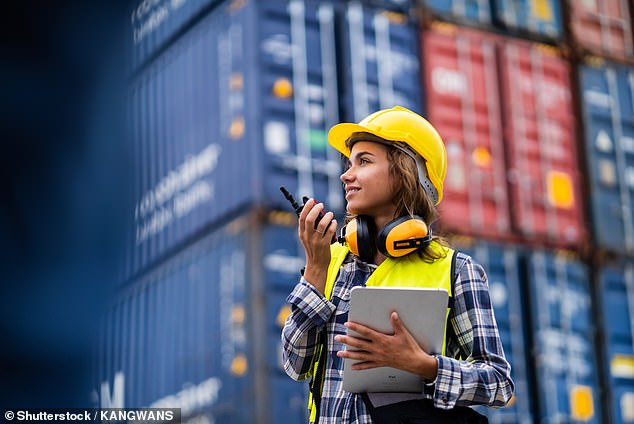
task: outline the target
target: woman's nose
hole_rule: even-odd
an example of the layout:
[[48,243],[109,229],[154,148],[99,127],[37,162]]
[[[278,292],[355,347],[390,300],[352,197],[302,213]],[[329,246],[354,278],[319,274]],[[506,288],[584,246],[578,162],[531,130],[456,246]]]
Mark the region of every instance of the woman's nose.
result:
[[340,180],[344,183],[345,183],[352,180],[352,176],[351,169],[353,168],[348,168],[347,170],[343,172],[340,176]]

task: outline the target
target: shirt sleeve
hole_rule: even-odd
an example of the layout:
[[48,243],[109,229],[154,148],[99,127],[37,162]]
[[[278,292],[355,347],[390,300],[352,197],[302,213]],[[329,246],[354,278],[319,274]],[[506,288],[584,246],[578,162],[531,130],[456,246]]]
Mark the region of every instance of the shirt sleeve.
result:
[[459,254],[456,263],[456,280],[453,287],[454,304],[449,316],[449,328],[447,332],[446,356],[438,356],[438,372],[433,393],[433,400],[436,407],[449,410],[455,406],[470,406],[479,404],[497,407],[505,406],[514,392],[514,384],[511,378],[510,365],[505,357],[490,299],[486,274],[482,267],[466,255]]
[[320,334],[325,330],[325,325],[336,309],[334,305],[329,301],[307,281],[302,277],[286,300],[291,306],[291,314],[287,317],[282,332],[282,353],[285,372],[293,379],[299,381],[310,377]]

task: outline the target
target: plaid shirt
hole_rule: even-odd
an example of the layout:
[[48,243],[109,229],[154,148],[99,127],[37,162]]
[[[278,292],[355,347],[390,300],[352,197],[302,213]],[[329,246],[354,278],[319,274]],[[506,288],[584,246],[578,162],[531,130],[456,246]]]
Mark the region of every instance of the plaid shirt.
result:
[[[436,407],[444,409],[480,404],[499,407],[506,405],[515,388],[510,376],[510,366],[505,358],[490,300],[486,275],[482,267],[465,254],[457,252],[455,266],[456,274],[453,289],[453,307],[450,312],[446,338],[446,356],[438,356],[438,371],[436,380],[427,385],[420,397],[432,399]],[[363,286],[372,273],[377,267],[361,261],[350,253],[344,261],[334,285],[332,299],[328,300],[303,278],[298,283],[287,299],[291,306],[292,312],[287,319],[282,332],[284,367],[288,375],[295,380],[304,380],[311,376],[315,354],[321,332],[326,330],[328,351],[322,395],[319,422],[324,424],[357,423],[373,423],[362,399],[358,394],[346,392],[342,389],[343,359],[336,356],[336,352],[344,349],[344,345],[334,340],[335,335],[346,335],[344,324],[348,317],[350,290],[356,286]],[[402,399],[393,399],[392,402],[412,398],[411,394],[402,394]],[[463,361],[455,358],[468,358]]]

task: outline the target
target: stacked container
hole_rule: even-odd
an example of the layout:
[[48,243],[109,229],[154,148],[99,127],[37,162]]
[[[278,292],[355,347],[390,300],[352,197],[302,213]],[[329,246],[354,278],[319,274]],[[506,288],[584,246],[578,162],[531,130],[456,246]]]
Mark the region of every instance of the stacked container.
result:
[[357,121],[375,110],[400,105],[421,113],[437,127],[446,144],[449,162],[438,230],[472,237],[476,242],[455,242],[485,267],[500,332],[516,385],[516,395],[505,409],[480,408],[493,423],[634,422],[634,369],[632,264],[634,260],[634,164],[634,80],[631,5],[629,1],[375,0],[179,0],[136,1],[130,16],[132,44],[130,110],[137,174],[134,181],[135,209],[131,214],[129,249],[117,296],[103,324],[95,390],[100,406],[181,406],[184,421],[252,423],[306,422],[306,383],[295,383],[281,370],[280,331],[290,310],[285,301],[304,263],[290,206],[278,191],[283,184],[300,200],[303,194],[324,202],[341,223],[344,212],[340,156],[326,144],[327,130],[340,121]]
[[[327,147],[326,130],[341,120],[351,120],[394,102],[420,112],[421,103],[418,34],[414,21],[398,11],[409,9],[409,2],[392,2],[236,1],[178,4],[184,15],[170,13],[136,45],[137,58],[130,98],[130,111],[137,175],[134,184],[135,206],[127,261],[117,296],[104,321],[95,389],[99,405],[115,407],[166,406],[181,407],[184,421],[248,423],[306,422],[306,383],[294,383],[281,369],[280,334],[288,310],[285,299],[297,282],[304,259],[296,234],[296,218],[278,188],[283,185],[301,202],[303,194],[324,202],[342,222],[344,207],[339,153]],[[134,10],[174,8],[176,3],[141,2]]]
[[446,183],[447,196],[440,209],[444,228],[470,235],[509,240],[519,239],[559,247],[579,246],[585,242],[586,233],[584,229],[575,138],[576,121],[573,115],[568,65],[554,50],[545,46],[474,30],[445,24],[434,26],[422,34],[429,117],[445,140],[450,165]]

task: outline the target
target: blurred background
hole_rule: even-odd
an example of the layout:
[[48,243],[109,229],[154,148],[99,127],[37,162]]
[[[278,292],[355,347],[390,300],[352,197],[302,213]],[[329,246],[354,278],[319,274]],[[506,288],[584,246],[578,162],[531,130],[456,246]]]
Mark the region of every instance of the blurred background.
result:
[[[401,104],[430,119],[445,141],[450,162],[436,230],[485,266],[504,349],[511,364],[517,392],[506,409],[482,409],[492,423],[634,423],[634,77],[633,6],[631,0],[395,0],[391,1],[231,0],[134,0],[122,5],[67,3],[68,7],[43,9],[41,21],[13,20],[18,45],[36,53],[24,60],[20,53],[8,91],[14,100],[3,117],[39,143],[9,136],[2,168],[7,197],[2,218],[8,287],[2,301],[2,327],[10,342],[0,352],[12,370],[0,385],[8,406],[18,403],[46,406],[181,407],[184,423],[307,423],[307,383],[293,382],[282,370],[280,332],[289,309],[284,300],[297,282],[305,259],[296,235],[296,217],[278,189],[282,184],[298,198],[306,194],[324,202],[341,223],[345,212],[339,155],[326,144],[327,129],[340,121],[358,121],[375,110]],[[35,86],[41,68],[52,76],[53,85]],[[30,122],[34,110],[51,110],[50,114]]]

